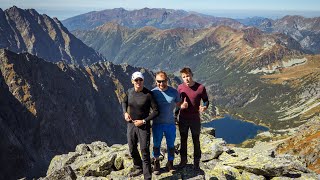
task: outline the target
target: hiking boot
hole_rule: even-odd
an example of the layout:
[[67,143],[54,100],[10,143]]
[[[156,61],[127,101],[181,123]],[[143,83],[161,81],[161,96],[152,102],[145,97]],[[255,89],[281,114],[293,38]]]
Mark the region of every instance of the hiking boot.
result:
[[180,169],[185,167],[187,163],[187,160],[181,160],[178,166],[179,168]]
[[194,167],[193,167],[195,171],[200,171],[200,161],[198,160],[194,160]]
[[159,175],[160,173],[160,160],[159,159],[155,159],[154,161],[154,165],[153,172],[155,175]]
[[140,175],[143,174],[143,170],[139,168],[133,168],[129,174],[130,177],[135,177]]
[[173,173],[175,170],[173,165],[173,161],[168,161],[166,165],[167,171],[171,173]]

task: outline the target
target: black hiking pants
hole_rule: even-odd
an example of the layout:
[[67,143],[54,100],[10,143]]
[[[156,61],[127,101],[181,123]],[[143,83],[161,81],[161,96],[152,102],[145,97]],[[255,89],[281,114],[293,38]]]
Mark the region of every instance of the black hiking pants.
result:
[[190,128],[191,132],[194,148],[194,162],[199,162],[201,157],[200,140],[201,123],[200,121],[190,120],[185,120],[181,118],[180,119],[179,124],[180,138],[181,142],[181,146],[180,151],[181,161],[187,161],[187,146],[188,132]]
[[[135,168],[138,169],[143,169],[144,179],[146,180],[151,179],[152,175],[151,174],[151,166],[150,151],[149,146],[150,148],[150,124],[146,124],[139,127],[137,127],[132,123],[128,123],[127,128],[127,137],[129,148],[130,154],[133,159],[133,163]],[[140,144],[140,149],[142,156],[142,160],[141,158],[138,149],[138,141]]]

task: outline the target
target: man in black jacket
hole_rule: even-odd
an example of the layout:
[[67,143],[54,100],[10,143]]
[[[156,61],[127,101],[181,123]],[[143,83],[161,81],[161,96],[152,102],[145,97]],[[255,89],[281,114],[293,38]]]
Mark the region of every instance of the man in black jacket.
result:
[[[140,175],[143,170],[144,179],[151,179],[151,167],[150,152],[149,148],[150,144],[150,121],[154,118],[159,114],[157,105],[152,95],[151,91],[144,87],[144,75],[140,72],[134,72],[131,79],[134,87],[128,90],[122,104],[125,119],[128,123],[127,124],[127,137],[129,148],[130,153],[133,159],[134,166],[134,170],[132,171],[131,176],[135,176]],[[142,161],[139,153],[137,147],[139,141],[140,145],[140,148],[142,156]],[[150,113],[150,108],[152,108],[152,113]]]

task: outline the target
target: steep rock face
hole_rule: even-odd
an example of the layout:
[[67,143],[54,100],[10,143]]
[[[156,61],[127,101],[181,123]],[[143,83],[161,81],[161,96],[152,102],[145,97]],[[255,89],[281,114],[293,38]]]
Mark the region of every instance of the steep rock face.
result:
[[4,48],[18,53],[21,52],[28,52],[50,61],[54,62],[63,61],[70,63],[88,65],[103,59],[103,57],[84,44],[67,30],[58,19],[52,19],[46,15],[40,15],[35,10],[31,9],[24,10],[14,6],[4,11],[0,10],[0,48]]
[[88,143],[99,140],[103,140],[109,144],[126,142],[126,128],[122,113],[120,102],[123,96],[124,91],[131,87],[130,76],[135,71],[140,71],[144,72],[146,79],[146,86],[150,88],[154,81],[151,73],[145,70],[125,65],[114,65],[108,62],[102,62],[94,64],[88,67],[79,67],[74,65],[70,65],[60,62],[56,64],[51,63],[32,55],[26,53],[22,54],[16,54],[7,50],[0,50],[0,68],[1,72],[0,81],[1,86],[0,105],[0,119],[1,137],[4,137],[0,144],[1,154],[0,159],[7,164],[1,164],[1,179],[38,176],[42,174],[48,165],[49,161],[54,155],[68,152],[78,144],[83,142]]
[[315,18],[305,18],[301,16],[286,16],[274,22],[273,27],[273,31],[276,32],[281,32],[286,34],[290,36],[299,42],[304,49],[309,50],[315,53],[320,53],[320,19],[319,17]]
[[209,27],[213,25],[226,25],[235,28],[240,28],[244,26],[235,20],[228,18],[224,18],[205,15],[193,12],[188,12],[181,10],[165,9],[161,9],[153,8],[155,9],[146,8],[135,10],[129,11],[122,8],[118,8],[114,9],[109,9],[101,11],[95,11],[69,18],[61,22],[71,31],[76,30],[86,30],[91,29],[104,24],[108,22],[115,22],[123,26],[126,26],[132,28],[140,28],[146,26],[151,26],[156,27],[161,29],[165,29],[181,27],[188,28],[200,28]]

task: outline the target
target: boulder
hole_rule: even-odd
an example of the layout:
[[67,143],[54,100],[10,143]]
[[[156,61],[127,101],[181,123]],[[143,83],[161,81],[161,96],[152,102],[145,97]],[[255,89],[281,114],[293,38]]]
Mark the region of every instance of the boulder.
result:
[[72,166],[71,167],[77,171],[80,175],[85,176],[96,176],[94,177],[102,176],[104,177],[109,174],[113,169],[114,162],[117,156],[116,154],[112,153],[107,153],[88,159],[79,159],[79,161],[75,162],[76,164]]
[[[200,145],[202,154],[201,161],[206,162],[215,159],[224,152],[229,150],[230,149],[226,146],[226,142],[221,138],[215,138],[211,133],[215,130],[212,128],[203,128],[201,129],[200,140]],[[193,162],[193,143],[191,134],[189,131],[188,146],[188,156],[189,162]],[[177,136],[176,142],[177,146],[180,146],[180,136]]]
[[81,154],[80,154],[76,152],[69,152],[68,154],[58,155],[54,157],[51,161],[46,174],[49,175],[56,171],[68,166],[74,162]]
[[298,180],[318,180],[320,179],[320,175],[315,173],[304,173],[302,174],[297,176],[285,177],[283,176],[279,177],[275,177],[270,180],[293,180],[291,179]]
[[266,178],[264,176],[258,175],[245,171],[243,171],[241,175],[242,179],[247,180],[266,180]]
[[44,178],[40,178],[43,180],[58,180],[62,179],[67,180],[76,180],[77,178],[76,174],[75,173],[71,167],[69,166],[65,166],[58,170],[52,172]]
[[259,148],[259,152],[256,148],[251,149],[239,148],[233,148],[233,152],[229,154],[225,152],[219,157],[219,161],[220,159],[224,165],[231,166],[241,170],[244,170],[255,174],[264,176],[269,177],[284,176],[306,173],[311,173],[311,171],[307,169],[304,165],[293,156],[287,155],[281,155],[275,156],[270,149],[266,148],[265,150]]
[[226,166],[220,163],[219,163],[211,170],[206,172],[206,176],[211,177],[213,177],[213,179],[222,180],[227,180],[232,179],[236,180],[237,179],[241,179],[241,175],[238,169],[235,168],[230,166]]

